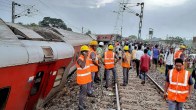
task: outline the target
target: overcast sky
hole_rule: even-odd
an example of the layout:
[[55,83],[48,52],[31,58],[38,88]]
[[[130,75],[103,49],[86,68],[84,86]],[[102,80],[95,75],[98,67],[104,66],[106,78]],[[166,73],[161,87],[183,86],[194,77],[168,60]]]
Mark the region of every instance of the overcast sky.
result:
[[[15,0],[15,1],[23,6],[16,6],[16,14],[18,14],[29,7],[29,5],[33,5],[32,12],[35,9],[39,10],[38,12],[34,12],[30,17],[24,16],[15,20],[15,22],[30,23],[37,23],[43,19],[43,17],[47,16],[61,19],[65,22],[67,26],[72,28],[76,32],[81,32],[83,26],[86,32],[89,28],[93,33],[99,34],[118,33],[120,34],[120,27],[123,26],[123,36],[126,37],[130,35],[137,35],[139,26],[139,17],[138,17],[131,13],[128,13],[128,10],[124,10],[122,18],[122,14],[117,17],[118,14],[112,11],[119,11],[120,7],[119,3],[123,1],[123,0]],[[163,38],[167,36],[179,36],[184,37],[190,39],[194,36],[196,36],[196,11],[195,13],[196,8],[195,3],[196,5],[196,0],[124,0],[126,2],[132,3],[143,2],[145,3],[142,33],[142,38],[146,39],[148,36],[149,27],[154,29],[154,37]],[[11,0],[0,0],[0,18],[7,22],[11,22]],[[139,13],[140,11],[140,7],[128,7],[132,10]],[[130,4],[127,6],[131,6],[134,4]]]

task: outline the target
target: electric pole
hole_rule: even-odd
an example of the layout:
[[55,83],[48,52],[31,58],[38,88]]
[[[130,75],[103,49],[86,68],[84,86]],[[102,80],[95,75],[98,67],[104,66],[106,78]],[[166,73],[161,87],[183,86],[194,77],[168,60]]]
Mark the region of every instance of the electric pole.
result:
[[84,27],[82,27],[82,34],[84,30]]
[[15,3],[16,2],[12,1],[12,23],[14,23],[15,17]]
[[141,5],[141,12],[139,16],[140,18],[139,26],[138,37],[139,41],[141,38],[141,34],[142,24],[143,14],[144,6],[144,2],[143,2],[139,5]]

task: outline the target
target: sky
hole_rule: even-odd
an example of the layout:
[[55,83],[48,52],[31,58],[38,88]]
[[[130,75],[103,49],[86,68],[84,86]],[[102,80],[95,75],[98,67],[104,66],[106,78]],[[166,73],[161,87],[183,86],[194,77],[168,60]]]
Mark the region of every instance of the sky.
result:
[[[139,17],[132,13],[130,13],[130,9],[132,12],[139,13],[141,12],[140,6],[135,6],[136,3],[144,2],[144,13],[143,17],[142,38],[145,39],[149,37],[149,28],[152,28],[154,31],[153,37],[162,38],[164,39],[168,36],[178,36],[189,39],[192,39],[193,36],[196,36],[196,16],[195,9],[196,11],[195,3],[196,5],[196,0],[13,0],[17,3],[21,4],[21,6],[15,6],[16,14],[24,15],[27,8],[30,8],[33,13],[27,16],[22,16],[14,21],[17,22],[21,22],[25,24],[33,23],[37,23],[45,17],[60,18],[65,22],[67,26],[72,28],[76,32],[82,32],[82,27],[84,27],[84,32],[91,30],[92,33],[97,34],[107,34],[116,33],[121,34],[121,26],[122,28],[122,34],[124,38],[131,35],[138,35],[139,23]],[[0,18],[7,22],[11,22],[11,0],[0,0]],[[122,4],[119,3],[130,3],[126,5],[126,10],[122,12]]]

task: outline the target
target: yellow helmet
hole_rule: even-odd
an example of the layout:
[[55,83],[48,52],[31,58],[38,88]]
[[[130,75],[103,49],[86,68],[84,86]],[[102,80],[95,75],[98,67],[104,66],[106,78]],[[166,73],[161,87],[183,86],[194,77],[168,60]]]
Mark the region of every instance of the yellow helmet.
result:
[[85,45],[83,45],[80,50],[81,51],[89,51],[89,47]]
[[98,45],[98,42],[96,40],[92,40],[90,43],[90,45]]
[[182,46],[181,44],[180,49],[185,49],[187,47],[183,45]]
[[129,47],[128,46],[124,46],[123,50],[124,49],[125,50],[129,50]]
[[109,45],[108,49],[111,50],[115,49],[114,48],[113,45]]

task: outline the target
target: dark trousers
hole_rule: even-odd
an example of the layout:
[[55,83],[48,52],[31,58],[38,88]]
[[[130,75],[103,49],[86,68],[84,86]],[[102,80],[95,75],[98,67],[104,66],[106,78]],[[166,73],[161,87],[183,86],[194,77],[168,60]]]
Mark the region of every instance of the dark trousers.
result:
[[168,71],[172,69],[173,69],[173,65],[166,65],[165,74],[166,77],[168,75]]
[[140,60],[136,60],[135,63],[136,61],[136,68],[137,76],[139,76],[139,72]]
[[117,75],[115,67],[110,69],[105,69],[106,71],[106,87],[110,86],[109,85],[109,81],[110,71],[112,71],[114,80],[114,84],[117,80]]
[[82,108],[85,106],[84,101],[85,103],[85,99],[87,92],[87,84],[83,84],[85,85],[80,85],[79,99],[79,107]]
[[123,84],[128,84],[129,72],[129,68],[127,68],[123,67]]

